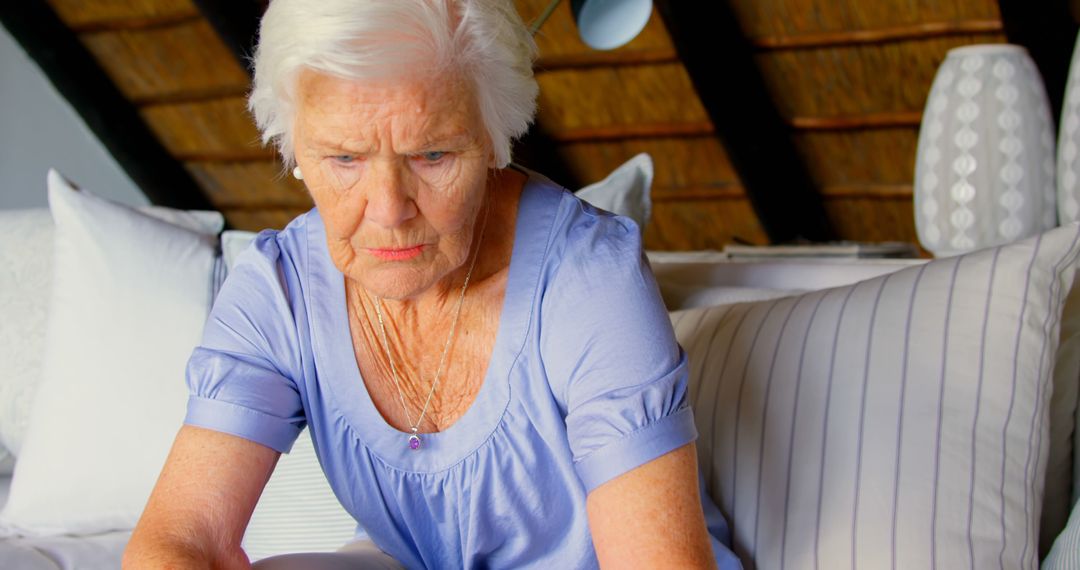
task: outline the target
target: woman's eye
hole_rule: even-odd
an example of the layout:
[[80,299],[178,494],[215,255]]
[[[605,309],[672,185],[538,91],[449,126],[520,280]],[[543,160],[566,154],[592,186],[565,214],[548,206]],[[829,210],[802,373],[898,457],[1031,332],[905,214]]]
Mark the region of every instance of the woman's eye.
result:
[[355,156],[351,155],[337,155],[332,157],[333,161],[343,164],[349,164],[355,161]]
[[445,156],[446,153],[442,151],[430,151],[422,153],[419,155],[424,161],[433,163],[438,161]]

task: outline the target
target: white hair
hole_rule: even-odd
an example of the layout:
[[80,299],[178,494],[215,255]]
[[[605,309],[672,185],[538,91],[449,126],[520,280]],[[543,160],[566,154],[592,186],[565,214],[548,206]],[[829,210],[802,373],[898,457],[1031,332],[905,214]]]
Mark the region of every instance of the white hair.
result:
[[437,73],[452,70],[471,82],[481,117],[492,144],[496,168],[509,165],[512,141],[526,132],[535,115],[538,86],[531,70],[537,48],[511,0],[272,0],[261,22],[258,45],[254,58],[254,83],[247,103],[261,132],[264,144],[275,143],[287,168],[295,163],[292,135],[295,115],[295,93],[298,76],[304,68],[353,80],[400,76],[408,73]]

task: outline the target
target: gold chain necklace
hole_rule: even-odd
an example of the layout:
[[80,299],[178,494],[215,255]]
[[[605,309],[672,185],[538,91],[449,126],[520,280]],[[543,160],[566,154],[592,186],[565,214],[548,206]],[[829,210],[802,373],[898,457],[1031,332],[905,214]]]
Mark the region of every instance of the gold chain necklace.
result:
[[412,422],[400,384],[396,367],[388,345],[381,305],[381,298],[373,295],[382,344],[391,369],[392,376],[407,421],[410,425],[411,431],[408,440],[408,448],[416,452],[421,446],[421,439],[418,432],[419,427],[426,413],[441,376],[450,345],[454,336],[462,308],[465,294],[478,259],[491,207],[490,202],[485,214],[476,252],[471,263],[460,292],[456,305],[450,330],[447,337],[432,384],[421,412],[416,422]]

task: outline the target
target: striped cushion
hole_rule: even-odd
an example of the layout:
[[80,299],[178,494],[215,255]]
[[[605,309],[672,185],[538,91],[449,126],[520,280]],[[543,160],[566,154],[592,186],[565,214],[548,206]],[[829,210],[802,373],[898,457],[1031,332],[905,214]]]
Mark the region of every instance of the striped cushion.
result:
[[1074,508],[1067,527],[1058,538],[1043,564],[1042,570],[1080,570],[1080,502]]
[[256,507],[245,534],[242,545],[252,562],[274,555],[301,552],[334,552],[354,538],[357,527],[355,520],[345,511],[333,493],[317,459],[310,436],[305,429],[297,439],[290,453],[282,455]]
[[748,568],[1035,568],[1038,556],[1037,532],[1048,447],[1050,384],[1064,300],[1072,284],[1080,248],[1080,226],[1073,224],[1024,241],[914,267],[853,285],[775,300],[712,307],[672,313],[676,333],[691,359],[691,397],[700,434],[698,448],[709,491],[732,523],[734,547]]

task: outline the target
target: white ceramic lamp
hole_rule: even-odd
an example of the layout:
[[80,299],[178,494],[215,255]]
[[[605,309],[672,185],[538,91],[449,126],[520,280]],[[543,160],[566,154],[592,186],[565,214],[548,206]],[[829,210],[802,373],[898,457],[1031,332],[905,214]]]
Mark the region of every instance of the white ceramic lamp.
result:
[[1080,62],[1080,35],[1074,48],[1061,116],[1057,160],[1058,217],[1061,224],[1077,221],[1080,217]]
[[941,257],[1006,243],[1048,230],[1057,224],[1057,202],[1054,178],[1055,149],[1049,104],[1041,77],[1024,47],[1006,44],[964,46],[950,50],[939,68],[927,101],[919,136],[915,178],[915,213],[918,236],[923,247]]

